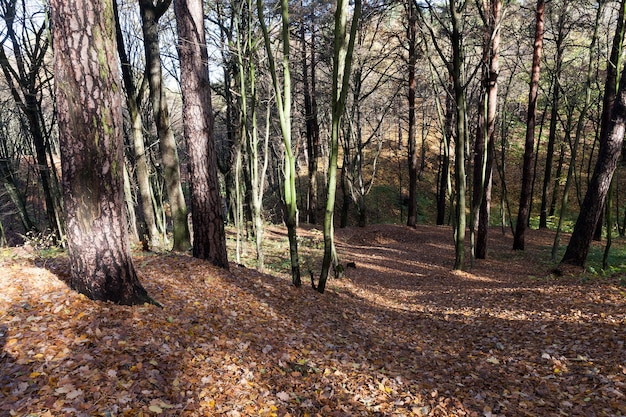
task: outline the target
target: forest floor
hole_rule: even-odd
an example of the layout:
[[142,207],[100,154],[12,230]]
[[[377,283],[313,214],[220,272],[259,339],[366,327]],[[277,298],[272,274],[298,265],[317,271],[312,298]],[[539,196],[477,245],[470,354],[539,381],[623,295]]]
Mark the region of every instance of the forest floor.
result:
[[[427,226],[411,229],[402,226],[382,225],[337,230],[338,250],[343,261],[357,264],[340,279],[330,280],[324,295],[310,289],[308,268],[318,270],[322,232],[312,229],[299,231],[305,286],[294,288],[286,274],[265,275],[231,262],[230,273],[185,255],[135,253],[135,262],[145,288],[164,308],[149,305],[129,307],[91,301],[71,291],[63,282],[69,272],[64,255],[46,256],[24,247],[0,252],[0,416],[392,416],[626,416],[626,278],[622,275],[583,274],[558,277],[551,275],[550,249],[554,232],[530,231],[525,252],[511,252],[512,238],[492,229],[488,260],[478,262],[466,272],[451,271],[454,258],[450,228]],[[271,227],[266,238],[267,262],[271,267],[288,269],[285,231],[281,228]],[[249,248],[245,260],[254,256]]]

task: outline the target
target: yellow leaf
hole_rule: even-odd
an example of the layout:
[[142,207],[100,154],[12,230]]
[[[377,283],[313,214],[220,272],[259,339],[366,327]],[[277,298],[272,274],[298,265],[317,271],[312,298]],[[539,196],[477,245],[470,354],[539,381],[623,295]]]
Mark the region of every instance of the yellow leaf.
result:
[[149,410],[155,413],[159,414],[163,412],[162,408],[157,405],[151,405],[149,408]]

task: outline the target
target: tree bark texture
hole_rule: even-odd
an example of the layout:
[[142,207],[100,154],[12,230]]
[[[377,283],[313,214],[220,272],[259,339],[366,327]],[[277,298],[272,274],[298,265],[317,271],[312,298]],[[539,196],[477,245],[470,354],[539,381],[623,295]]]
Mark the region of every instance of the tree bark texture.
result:
[[112,4],[111,0],[96,2],[85,0],[51,0],[51,9],[55,54],[56,91],[63,176],[62,181],[67,227],[68,254],[71,268],[70,286],[92,299],[111,301],[122,304],[137,304],[151,300],[139,282],[131,259],[123,196],[123,120]]
[[202,0],[174,0],[178,37],[178,48],[181,76],[181,88],[183,99],[183,121],[189,156],[193,235],[193,257],[207,260],[215,265],[228,269],[228,263],[222,207],[217,172],[217,161],[213,136],[213,119],[204,22]]
[[160,147],[162,161],[164,169],[164,177],[171,210],[171,216],[173,227],[173,250],[178,251],[184,251],[190,248],[190,237],[187,218],[187,209],[182,189],[179,158],[175,139],[171,126],[169,112],[164,89],[162,85],[162,72],[159,45],[159,33],[158,22],[173,0],[157,0],[156,5],[153,0],[139,0],[145,51],[146,65],[146,74],[149,82],[150,94]]
[[525,242],[525,232],[528,226],[528,222],[531,196],[533,164],[534,156],[534,144],[536,120],[536,111],[540,73],[540,68],[543,45],[544,24],[545,16],[545,0],[538,0],[537,4],[536,15],[535,37],[528,105],[526,137],[525,140],[525,148],[523,161],[522,184],[520,195],[519,207],[513,246],[513,250],[524,250]]

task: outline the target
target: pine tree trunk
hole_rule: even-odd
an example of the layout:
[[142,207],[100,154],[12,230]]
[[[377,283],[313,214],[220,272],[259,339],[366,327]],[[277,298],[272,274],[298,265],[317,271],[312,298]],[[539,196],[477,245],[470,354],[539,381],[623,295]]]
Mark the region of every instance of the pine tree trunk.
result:
[[183,120],[189,155],[193,235],[193,257],[207,260],[217,266],[228,269],[228,262],[222,209],[217,172],[217,161],[213,136],[213,116],[208,66],[208,54],[206,44],[202,0],[175,0],[174,5],[177,26],[181,79],[181,88],[183,99]]
[[51,10],[55,55],[56,90],[63,175],[62,182],[66,214],[68,251],[71,269],[70,286],[94,300],[107,300],[122,304],[135,304],[151,301],[138,279],[131,258],[123,198],[123,121],[112,5],[111,0],[96,2],[85,0],[51,0]]

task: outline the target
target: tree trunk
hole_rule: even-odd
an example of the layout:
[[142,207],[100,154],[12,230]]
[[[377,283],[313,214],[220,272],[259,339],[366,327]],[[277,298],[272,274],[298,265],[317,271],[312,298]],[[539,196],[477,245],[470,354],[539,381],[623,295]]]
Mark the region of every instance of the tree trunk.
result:
[[543,45],[544,24],[545,12],[545,0],[537,0],[535,36],[533,58],[528,105],[527,123],[522,178],[522,185],[520,194],[519,207],[513,246],[513,250],[524,250],[525,242],[525,232],[528,226],[529,211],[530,205],[532,182],[532,176],[534,152],[534,145],[536,118],[536,111],[540,73],[541,56]]
[[[35,157],[37,164],[37,171],[44,196],[49,230],[56,240],[60,241],[63,233],[60,221],[60,214],[61,210],[53,178],[50,174],[50,165],[47,159],[47,139],[42,124],[45,119],[40,101],[38,99],[41,89],[39,73],[44,64],[49,44],[46,32],[46,25],[42,24],[40,28],[33,28],[33,42],[36,46],[24,56],[25,45],[21,44],[14,27],[16,20],[16,0],[8,0],[5,5],[4,15],[2,17],[6,26],[4,38],[0,44],[0,66],[4,75],[11,94],[16,104],[26,118],[35,149]],[[11,52],[14,56],[9,58],[5,50],[4,43],[7,39],[11,41]]]
[[499,29],[502,15],[502,0],[490,0],[488,23],[489,28],[488,32],[490,41],[489,48],[489,67],[488,74],[485,80],[486,84],[486,124],[484,130],[487,140],[484,166],[483,189],[478,217],[475,257],[479,259],[485,259],[489,224],[492,183],[495,149],[496,125],[498,90],[500,35]]
[[71,268],[70,286],[94,300],[107,300],[122,304],[138,304],[151,301],[138,279],[131,258],[123,200],[123,172],[122,105],[116,48],[112,4],[111,0],[96,2],[84,0],[51,0],[51,11],[55,57],[56,91],[63,176],[62,181],[67,227],[68,254]]
[[465,251],[466,213],[466,186],[465,163],[467,131],[467,114],[466,91],[464,76],[464,62],[461,27],[462,21],[462,15],[454,0],[449,0],[450,14],[452,22],[452,32],[451,36],[452,48],[452,61],[450,71],[452,75],[453,87],[456,104],[455,143],[455,171],[454,176],[456,189],[454,214],[454,232],[455,258],[454,269],[459,270],[464,269]]
[[[126,53],[119,17],[117,2],[113,2],[116,25],[116,35],[118,52],[121,62],[122,78],[126,92],[126,102],[129,114],[130,122],[131,137],[134,153],[134,164],[139,192],[139,200],[141,212],[142,222],[145,226],[149,248],[154,249],[158,247],[159,243],[159,232],[156,223],[155,211],[153,205],[153,192],[151,187],[143,133],[143,123],[139,107],[136,87],[133,81],[132,68]],[[140,236],[141,240],[144,241],[144,237]]]
[[442,146],[442,152],[440,157],[441,173],[439,180],[439,185],[437,197],[437,214],[436,225],[445,225],[446,203],[451,194],[450,167],[451,142],[453,134],[452,129],[454,117],[453,103],[451,94],[446,94],[445,111],[445,116],[443,125]]
[[[320,148],[319,125],[317,113],[316,88],[316,78],[315,25],[314,20],[316,11],[312,10],[310,16],[311,22],[310,57],[310,81],[309,78],[309,66],[307,62],[307,48],[305,19],[304,15],[301,25],[301,38],[303,83],[304,105],[306,125],[306,132],[308,159],[308,175],[309,179],[308,196],[308,222],[311,224],[317,224],[318,196],[318,182],[317,178],[320,152]],[[310,6],[314,9],[314,3]]]
[[283,47],[282,60],[283,84],[281,90],[278,80],[278,75],[268,30],[265,21],[262,0],[257,0],[257,11],[263,34],[265,48],[267,52],[273,88],[276,96],[277,107],[280,123],[281,132],[283,139],[285,155],[284,178],[284,220],[287,228],[290,252],[292,283],[297,287],[301,286],[301,281],[297,237],[297,205],[295,156],[292,149],[291,132],[291,81],[289,64],[290,50],[290,42],[288,0],[281,0],[281,17],[282,23],[281,34]]
[[217,161],[213,136],[213,117],[209,79],[208,63],[202,2],[201,0],[174,0],[174,8],[176,17],[181,77],[181,88],[183,99],[183,124],[189,153],[193,235],[193,257],[207,260],[217,266],[228,269],[228,262],[222,209],[217,172]]
[[556,139],[561,88],[560,87],[560,80],[562,69],[564,49],[563,44],[565,37],[564,24],[565,16],[565,12],[562,12],[559,18],[557,35],[555,44],[556,48],[554,77],[552,94],[549,133],[547,146],[544,176],[542,188],[540,212],[539,228],[547,228],[549,188],[552,182],[552,169],[554,157],[554,148]]
[[8,159],[0,159],[0,183],[2,183],[11,201],[15,207],[25,232],[37,230],[33,221],[32,221],[28,212],[23,194],[20,192],[18,184],[16,184],[16,176],[11,161]]
[[416,6],[414,0],[408,0],[407,12],[408,18],[407,32],[408,50],[408,152],[409,194],[407,220],[407,226],[416,227],[417,221],[417,192],[418,166],[416,144],[416,115],[415,108],[416,78],[417,44],[416,40],[417,30],[417,19]]
[[159,37],[158,22],[173,0],[157,0],[156,5],[153,4],[153,0],[139,0],[145,51],[146,67],[146,74],[149,82],[150,94],[160,147],[162,161],[164,169],[164,177],[171,210],[171,216],[173,227],[173,251],[185,251],[191,247],[187,216],[187,209],[182,189],[180,171],[180,165],[176,143],[171,125],[165,91],[162,85],[163,81],[159,45]]
[[328,180],[326,206],[324,218],[324,254],[319,282],[316,288],[319,293],[324,292],[331,264],[335,260],[334,235],[334,211],[336,191],[338,148],[340,129],[340,123],[345,107],[351,73],[352,57],[361,10],[361,0],[355,0],[351,25],[348,32],[347,21],[347,14],[348,4],[346,0],[337,0],[334,23],[332,95],[331,106],[331,137],[329,155]]
[[[626,77],[622,76],[619,84],[619,88],[613,102],[609,118],[604,116],[604,109],[602,122],[608,124],[601,127],[600,147],[597,161],[572,234],[566,251],[560,263],[583,267],[586,261],[594,230],[600,216],[622,148],[624,133],[626,126]],[[604,106],[610,105],[611,100],[606,95],[612,95],[615,90],[610,87],[609,74],[607,74],[607,84],[609,88],[605,90]],[[623,31],[624,6],[626,2],[622,1],[620,5],[620,19],[622,23],[618,24],[617,31]],[[608,66],[615,65],[615,62],[610,62]],[[614,38],[614,48],[616,43]]]

